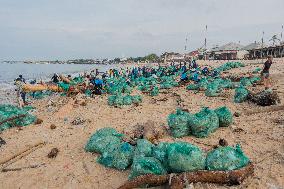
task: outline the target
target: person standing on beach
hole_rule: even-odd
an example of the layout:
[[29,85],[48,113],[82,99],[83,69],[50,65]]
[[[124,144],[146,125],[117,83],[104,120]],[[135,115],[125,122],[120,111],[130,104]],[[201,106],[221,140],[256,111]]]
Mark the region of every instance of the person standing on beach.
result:
[[17,87],[16,92],[17,90],[17,95],[19,106],[22,107],[25,105],[26,105],[26,92],[23,91],[23,86],[26,82],[22,75],[18,75],[20,76],[15,80],[15,84]]
[[266,62],[265,61],[263,69],[261,73],[262,79],[266,90],[267,89],[272,86],[271,85],[271,84],[269,72],[271,66],[273,62],[272,63],[273,58],[272,56],[268,56],[268,58]]
[[59,82],[59,76],[55,73],[52,78],[51,77],[52,82],[57,83]]

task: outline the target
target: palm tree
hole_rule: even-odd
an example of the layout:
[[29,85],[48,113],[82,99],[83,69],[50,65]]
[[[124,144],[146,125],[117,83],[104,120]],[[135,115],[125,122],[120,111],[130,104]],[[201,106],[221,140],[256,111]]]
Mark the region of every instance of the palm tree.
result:
[[280,43],[280,39],[276,36],[278,35],[273,35],[271,39],[268,41],[272,41],[273,43],[273,47],[275,45],[277,41]]

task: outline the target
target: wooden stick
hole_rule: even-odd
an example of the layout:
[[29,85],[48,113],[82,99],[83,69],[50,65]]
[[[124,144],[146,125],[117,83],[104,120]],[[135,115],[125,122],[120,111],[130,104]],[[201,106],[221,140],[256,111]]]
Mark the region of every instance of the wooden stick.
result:
[[280,106],[276,106],[270,107],[264,109],[252,111],[246,111],[245,114],[246,115],[248,116],[259,113],[272,112],[283,110],[284,110],[284,105]]
[[44,163],[36,165],[25,166],[27,167],[13,168],[6,168],[2,169],[2,172],[17,171],[23,170],[24,169],[37,168],[42,166],[46,164]]
[[[170,184],[172,189],[182,189],[186,182],[191,183],[201,182],[208,183],[213,183],[233,185],[240,184],[244,179],[253,174],[254,168],[252,162],[245,167],[238,170],[226,171],[210,171],[204,170],[179,174],[173,177]],[[123,185],[117,189],[130,189],[137,188],[142,185],[153,185],[155,186],[165,184],[170,180],[170,175],[153,175],[150,174],[146,175],[140,176],[132,180],[127,182]]]
[[137,188],[142,185],[146,185],[157,186],[162,185],[168,182],[169,178],[170,180],[170,175],[156,175],[148,174],[146,175],[140,176],[136,178],[133,180],[128,181],[123,185],[118,188],[119,189],[130,189]]
[[254,170],[254,166],[251,162],[250,164],[243,168],[238,170],[226,171],[204,171],[206,170],[194,172],[183,173],[184,179],[190,183],[204,182],[205,183],[216,183],[220,184],[237,185],[241,184],[242,181],[249,176],[253,174]]
[[1,169],[1,170],[5,168],[13,163],[17,161],[25,156],[26,156],[37,149],[43,146],[44,144],[45,146],[45,142],[40,142],[36,143],[36,144],[29,147],[15,154],[10,157],[0,161]]
[[21,118],[26,116],[26,114],[19,114],[21,115],[14,116],[4,120],[0,122],[0,126],[1,125],[7,122],[12,121],[18,118]]

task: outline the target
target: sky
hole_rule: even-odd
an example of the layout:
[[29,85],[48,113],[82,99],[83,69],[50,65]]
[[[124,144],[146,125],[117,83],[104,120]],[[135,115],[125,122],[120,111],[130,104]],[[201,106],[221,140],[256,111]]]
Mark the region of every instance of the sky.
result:
[[[131,57],[143,56],[150,53],[160,54],[166,51],[185,52],[184,48],[187,44],[187,52],[203,46],[205,37],[209,48],[216,45],[220,45],[230,42],[239,42],[244,45],[257,41],[261,41],[263,30],[265,43],[276,33],[280,38],[281,28],[284,23],[284,0],[271,0],[267,1],[257,0],[0,0],[0,60],[62,60],[78,58],[98,58]],[[204,27],[208,26],[207,33]]]

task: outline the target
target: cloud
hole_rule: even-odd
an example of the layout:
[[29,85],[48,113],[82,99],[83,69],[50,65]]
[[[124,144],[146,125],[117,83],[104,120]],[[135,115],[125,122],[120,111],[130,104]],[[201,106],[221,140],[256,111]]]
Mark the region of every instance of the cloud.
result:
[[[160,53],[166,50],[171,50],[183,52],[186,37],[189,37],[188,47],[193,50],[203,45],[205,35],[208,39],[209,45],[220,44],[231,41],[240,41],[244,44],[260,39],[263,30],[266,34],[266,41],[273,33],[280,33],[284,15],[284,0],[278,0],[263,1],[253,0],[170,0],[103,0],[29,0],[23,1],[19,0],[1,1],[0,11],[0,59],[24,59],[29,58],[46,59],[54,59],[84,57],[116,57],[122,54],[129,56],[141,56],[150,52]],[[208,32],[205,34],[205,25],[208,25]]]

